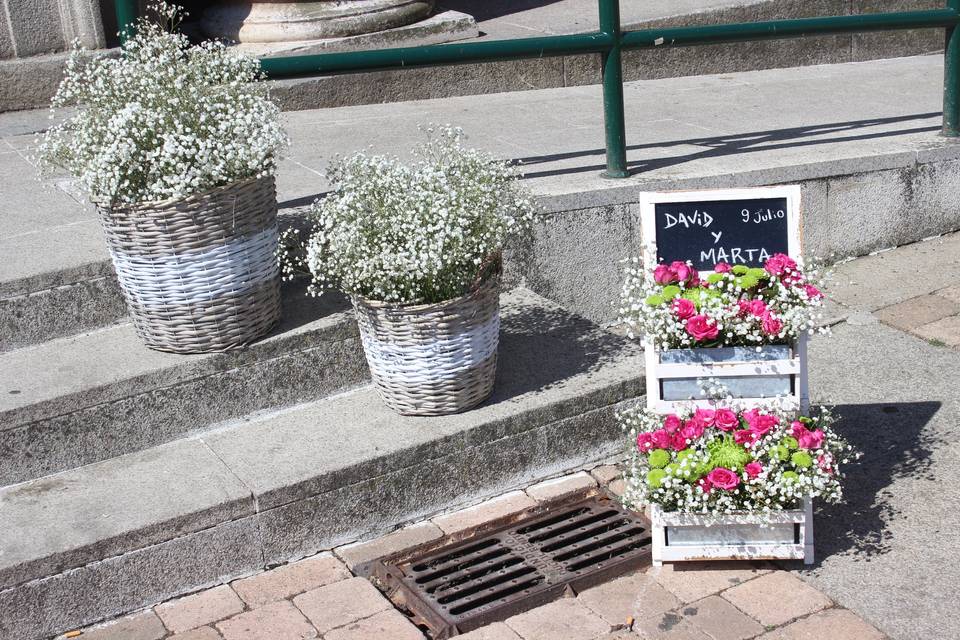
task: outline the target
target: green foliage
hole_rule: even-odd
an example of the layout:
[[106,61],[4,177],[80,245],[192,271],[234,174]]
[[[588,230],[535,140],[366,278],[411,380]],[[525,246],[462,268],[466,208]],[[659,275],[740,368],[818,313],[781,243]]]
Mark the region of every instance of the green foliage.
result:
[[681,290],[678,286],[674,285],[669,285],[664,287],[661,295],[667,300],[672,300],[677,297],[681,295]]

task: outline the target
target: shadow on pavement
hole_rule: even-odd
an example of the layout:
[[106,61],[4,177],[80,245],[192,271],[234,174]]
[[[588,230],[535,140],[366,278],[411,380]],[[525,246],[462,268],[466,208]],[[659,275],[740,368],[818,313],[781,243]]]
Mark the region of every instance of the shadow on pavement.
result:
[[844,488],[846,503],[837,505],[819,503],[815,521],[816,554],[818,563],[832,555],[851,555],[855,562],[870,562],[872,557],[890,552],[891,535],[886,528],[886,523],[900,515],[898,508],[888,500],[892,496],[887,490],[894,480],[907,477],[922,480],[933,480],[931,456],[935,449],[944,444],[943,440],[925,432],[925,427],[941,407],[941,402],[922,402],[878,404],[839,405],[834,409],[840,419],[836,428],[864,455],[858,460],[848,465]]
[[[691,145],[705,147],[702,151],[663,158],[627,161],[628,167],[632,174],[673,166],[700,159],[746,153],[892,137],[911,134],[936,132],[941,129],[940,125],[921,125],[919,122],[942,116],[940,112],[918,114],[813,125],[799,127],[632,145],[626,145],[627,152],[647,149],[667,149],[671,147]],[[599,148],[587,150],[518,158],[513,161],[525,166],[524,178],[534,178],[604,170],[606,165],[597,163],[580,166],[539,170],[530,170],[540,165],[579,158],[604,157],[605,149]],[[870,132],[862,131],[867,128],[916,121],[917,126]],[[630,136],[628,121],[627,128]]]

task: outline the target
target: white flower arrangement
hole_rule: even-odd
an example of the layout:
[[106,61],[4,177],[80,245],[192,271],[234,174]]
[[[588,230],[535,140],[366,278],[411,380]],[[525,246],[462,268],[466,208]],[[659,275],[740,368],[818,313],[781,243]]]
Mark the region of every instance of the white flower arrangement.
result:
[[688,263],[657,264],[652,269],[637,259],[627,266],[620,315],[631,337],[651,338],[658,349],[729,346],[757,346],[786,343],[802,335],[815,333],[823,304],[823,278],[818,268],[799,265],[785,254],[774,254],[762,268],[718,263],[705,279]]
[[76,43],[50,109],[77,106],[76,113],[47,131],[40,146],[40,156],[47,164],[63,167],[73,174],[94,199],[115,205],[182,197],[241,180],[274,174],[278,153],[288,144],[277,105],[271,101],[262,79],[259,60],[229,50],[220,42],[208,42],[192,47],[185,35],[173,32],[183,15],[179,7],[162,3],[148,7],[167,21],[164,26],[140,18],[118,57],[88,57]]
[[629,439],[629,457],[625,472],[626,490],[623,498],[626,505],[638,509],[647,504],[658,504],[666,511],[718,514],[739,512],[762,513],[796,508],[803,497],[819,498],[833,503],[842,501],[842,465],[859,456],[833,428],[835,418],[829,409],[823,408],[817,416],[793,418],[793,414],[771,405],[766,407],[749,409],[725,407],[692,409],[676,414],[662,415],[645,408],[628,409],[618,415],[620,422]]
[[389,303],[437,303],[464,295],[486,267],[497,260],[505,239],[528,228],[537,209],[529,193],[520,185],[518,169],[481,151],[462,147],[462,129],[443,126],[425,128],[429,139],[413,151],[417,161],[408,165],[392,157],[357,154],[334,163],[327,172],[334,190],[314,204],[311,214],[313,229],[304,243],[294,228],[284,238],[285,252],[281,256],[285,278],[306,272],[313,278],[309,290],[314,296],[329,288],[338,288],[348,294]]

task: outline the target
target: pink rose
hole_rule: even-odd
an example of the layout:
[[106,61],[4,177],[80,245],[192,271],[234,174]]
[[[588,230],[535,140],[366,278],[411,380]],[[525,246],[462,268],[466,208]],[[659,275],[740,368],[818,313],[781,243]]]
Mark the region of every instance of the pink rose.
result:
[[704,494],[708,494],[711,492],[712,486],[708,478],[704,477],[699,480],[697,484]]
[[682,432],[673,434],[671,441],[671,447],[676,451],[681,451],[687,448],[688,444],[685,437]]
[[642,453],[647,453],[654,449],[654,445],[652,435],[651,433],[640,433],[637,437],[637,448]]
[[777,335],[783,330],[783,323],[767,310],[762,316],[762,320],[761,322],[763,331],[769,335]]
[[667,265],[659,264],[654,270],[654,279],[658,284],[665,285],[671,284],[677,281],[677,276]]
[[692,441],[699,439],[702,435],[704,431],[704,425],[696,420],[688,420],[684,425],[680,432],[683,437]]
[[822,445],[824,438],[824,433],[818,429],[813,431],[807,431],[801,434],[797,439],[800,447],[807,449],[818,449]]
[[672,304],[672,309],[675,315],[681,320],[685,320],[696,314],[696,306],[691,300],[684,298],[676,298]]
[[662,429],[651,433],[652,441],[655,448],[662,449],[666,449],[670,448],[672,440],[671,434]]
[[744,418],[750,426],[752,430],[761,437],[765,435],[775,426],[779,423],[779,419],[773,415],[760,413],[757,409],[752,409],[743,413]]
[[663,425],[663,429],[672,434],[679,430],[681,426],[681,419],[675,414],[668,414],[664,420]]
[[804,290],[808,299],[811,300],[815,300],[819,299],[823,297],[823,293],[814,285],[806,284],[804,286]]
[[739,475],[728,469],[721,467],[717,467],[710,472],[706,477],[712,487],[727,490],[731,490],[735,488],[739,485],[740,481]]
[[795,437],[799,437],[803,433],[807,431],[805,425],[801,422],[795,419],[791,424],[791,435]]
[[781,276],[795,271],[797,267],[796,263],[793,259],[786,255],[781,253],[777,253],[770,257],[764,265],[764,269],[770,274],[776,276]]
[[758,433],[752,429],[746,429],[742,430],[734,431],[734,439],[737,444],[743,445],[748,448],[754,444],[760,437]]
[[748,301],[748,312],[756,317],[763,317],[768,311],[766,303],[760,299],[756,299]]
[[716,411],[704,408],[696,408],[694,415],[694,419],[706,428],[714,424],[716,416]]
[[742,317],[747,315],[751,313],[751,305],[752,301],[748,300],[741,300],[743,299],[737,301],[738,309],[738,315]]
[[727,273],[731,271],[732,267],[728,263],[720,262],[715,265],[714,270],[715,273]]
[[686,331],[697,341],[702,341],[715,339],[718,335],[718,330],[715,322],[701,314],[690,317],[686,322]]
[[739,426],[740,422],[735,412],[729,409],[719,409],[715,411],[714,424],[717,428],[723,431],[728,432],[733,430]]
[[745,465],[744,469],[750,478],[755,478],[763,471],[762,466],[758,461],[753,461]]
[[693,284],[699,281],[699,275],[697,270],[685,262],[679,261],[673,261],[670,266],[670,270],[676,275],[678,280],[685,283]]

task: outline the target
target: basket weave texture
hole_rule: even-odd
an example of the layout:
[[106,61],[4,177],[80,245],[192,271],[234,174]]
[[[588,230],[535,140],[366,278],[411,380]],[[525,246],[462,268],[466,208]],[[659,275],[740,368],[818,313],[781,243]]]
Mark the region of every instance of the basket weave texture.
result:
[[402,415],[442,415],[460,412],[475,406],[489,397],[493,389],[496,370],[500,320],[499,305],[499,273],[493,273],[462,297],[436,304],[412,305],[390,305],[353,296],[352,300],[358,321],[363,346],[374,384],[385,404]]
[[137,332],[148,348],[180,353],[221,351],[245,345],[267,333],[280,319],[279,271],[276,256],[278,238],[276,191],[273,176],[236,182],[210,191],[176,199],[117,207],[97,206],[113,263]]

